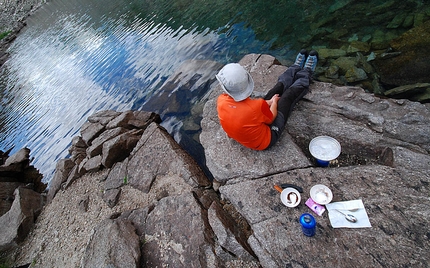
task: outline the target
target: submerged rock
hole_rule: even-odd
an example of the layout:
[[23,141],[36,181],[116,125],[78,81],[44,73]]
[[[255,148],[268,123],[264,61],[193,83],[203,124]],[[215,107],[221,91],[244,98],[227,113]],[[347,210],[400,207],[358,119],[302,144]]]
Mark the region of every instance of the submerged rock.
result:
[[400,53],[395,57],[386,59],[382,58],[377,59],[373,62],[379,75],[381,76],[381,81],[382,83],[394,86],[402,86],[419,83],[425,83],[429,82],[430,72],[430,56],[428,52],[428,48],[430,44],[430,21],[427,22],[406,32],[397,39],[392,40],[390,44],[394,52]]

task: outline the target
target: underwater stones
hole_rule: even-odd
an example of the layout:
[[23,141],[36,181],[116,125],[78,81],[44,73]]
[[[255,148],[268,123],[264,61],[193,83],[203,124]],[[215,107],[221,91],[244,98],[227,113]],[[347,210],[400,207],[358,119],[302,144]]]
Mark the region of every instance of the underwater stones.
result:
[[356,66],[357,62],[355,57],[340,57],[331,62],[331,66],[338,66],[340,70],[341,73],[344,74],[350,69]]
[[414,22],[413,26],[416,27],[420,26],[425,22],[427,15],[424,13],[419,13],[414,16]]
[[394,91],[389,92],[387,96],[398,98],[406,98],[414,101],[427,102],[430,94],[428,89],[414,88],[414,84],[427,82],[430,75],[430,54],[426,51],[430,44],[430,40],[428,15],[424,11],[418,14],[399,14],[393,18],[391,24],[387,25],[387,29],[395,29],[411,25],[411,21],[422,20],[420,27],[415,27],[399,36],[396,31],[389,31],[375,30],[372,35],[362,36],[354,34],[339,48],[315,47],[319,54],[318,68],[315,75],[319,81],[334,83],[340,85],[357,85],[377,94],[382,94],[394,87],[411,85],[406,92],[399,94]]
[[337,58],[346,56],[346,51],[342,49],[335,49],[321,48],[319,49],[318,50],[319,58],[325,58],[323,59],[330,58]]
[[363,42],[356,40],[355,40],[351,42],[348,47],[347,52],[348,53],[362,52],[367,53],[370,51],[370,46],[367,42]]
[[430,100],[430,83],[419,83],[415,84],[397,87],[384,92],[384,95],[392,97],[401,97],[413,95],[414,96],[410,98],[415,101],[424,102]]
[[393,53],[397,53],[397,57],[385,58],[376,58],[373,62],[377,72],[380,75],[382,83],[393,86],[401,86],[419,83],[427,83],[430,76],[430,55],[428,52],[428,48],[430,45],[430,33],[428,30],[430,26],[430,21],[427,22],[406,32],[398,38],[392,40],[391,45],[393,49]]
[[360,81],[365,80],[368,78],[366,73],[363,69],[355,67],[351,67],[345,74],[345,77],[348,82],[356,82]]
[[370,61],[368,57],[366,57],[362,54],[361,53],[357,53],[357,57],[356,57],[358,65],[358,67],[362,68],[366,73],[374,73],[374,70],[373,66],[368,62]]
[[329,12],[332,13],[340,9],[341,9],[346,6],[351,2],[353,1],[351,0],[342,0],[340,1],[335,1],[335,3],[331,6],[329,8]]
[[372,49],[375,50],[381,49],[385,49],[390,46],[389,45],[390,40],[391,39],[387,38],[386,33],[381,30],[377,30],[372,34],[372,38],[370,42],[371,46]]
[[204,95],[208,91],[210,83],[216,80],[215,75],[222,66],[223,65],[215,61],[203,60],[187,60],[168,78],[160,88],[156,98],[149,98],[142,107],[143,109],[153,111],[163,116],[170,113],[179,114],[188,114],[191,108],[190,102],[195,102],[192,100]]
[[332,65],[328,67],[325,72],[325,77],[332,79],[336,79],[340,77],[339,76],[338,71],[339,71],[339,67],[335,65]]
[[392,29],[394,29],[400,27],[403,23],[406,17],[406,14],[397,14],[393,19],[387,26],[387,28]]
[[430,83],[417,83],[417,84],[402,86],[391,89],[385,92],[385,95],[388,96],[392,96],[400,94],[407,92],[411,90],[417,90],[430,88]]
[[414,22],[414,20],[415,16],[411,14],[406,16],[403,22],[402,27],[407,28],[409,28],[413,26]]

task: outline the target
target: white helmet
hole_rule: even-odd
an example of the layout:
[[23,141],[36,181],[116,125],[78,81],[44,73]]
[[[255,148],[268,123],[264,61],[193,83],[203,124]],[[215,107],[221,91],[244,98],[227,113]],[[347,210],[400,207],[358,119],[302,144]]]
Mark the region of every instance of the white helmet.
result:
[[251,76],[240,64],[236,63],[231,63],[224,66],[218,73],[216,77],[224,91],[229,95],[236,101],[241,101],[245,99],[250,96],[253,91],[254,86],[254,82]]

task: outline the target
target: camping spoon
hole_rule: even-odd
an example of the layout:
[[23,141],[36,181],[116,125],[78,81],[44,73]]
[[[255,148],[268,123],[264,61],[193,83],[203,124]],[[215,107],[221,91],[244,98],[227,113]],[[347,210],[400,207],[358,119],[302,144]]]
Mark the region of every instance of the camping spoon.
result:
[[337,211],[344,215],[346,220],[347,220],[353,223],[357,222],[357,218],[351,214],[346,214],[343,212],[337,209],[335,210]]

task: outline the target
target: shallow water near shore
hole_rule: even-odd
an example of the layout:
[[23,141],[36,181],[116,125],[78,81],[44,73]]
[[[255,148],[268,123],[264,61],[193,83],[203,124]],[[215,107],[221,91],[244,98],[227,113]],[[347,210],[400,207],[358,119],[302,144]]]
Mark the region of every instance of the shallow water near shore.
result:
[[[224,64],[237,61],[249,53],[267,53],[273,55],[286,64],[291,63],[300,47],[309,47],[308,41],[313,29],[312,21],[324,21],[323,14],[339,12],[339,20],[328,24],[332,28],[346,28],[349,32],[343,39],[358,37],[363,38],[377,30],[385,31],[388,21],[379,20],[360,22],[357,18],[345,17],[346,11],[367,14],[374,7],[383,7],[385,1],[372,1],[371,5],[355,4],[351,1],[319,1],[317,5],[309,1],[281,1],[271,5],[264,1],[245,2],[205,1],[204,5],[190,1],[165,1],[148,2],[127,0],[111,1],[54,0],[47,3],[27,20],[27,25],[9,49],[10,57],[0,72],[0,149],[5,150],[14,147],[12,153],[24,147],[31,149],[31,155],[34,159],[33,163],[45,176],[44,181],[49,182],[53,174],[57,160],[68,157],[68,149],[73,137],[79,135],[79,129],[89,116],[100,110],[112,109],[122,111],[130,109],[140,110],[145,103],[156,95],[163,82],[186,60],[197,59],[216,61]],[[414,12],[424,5],[422,1],[393,1],[399,3],[384,11],[395,14],[394,6]],[[176,129],[169,124],[178,124],[173,115],[163,116],[166,129]],[[313,45],[330,47],[334,43],[321,39]],[[407,29],[403,28],[393,31],[394,37]],[[175,135],[176,139],[181,139],[180,135]]]

